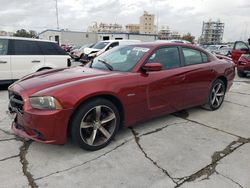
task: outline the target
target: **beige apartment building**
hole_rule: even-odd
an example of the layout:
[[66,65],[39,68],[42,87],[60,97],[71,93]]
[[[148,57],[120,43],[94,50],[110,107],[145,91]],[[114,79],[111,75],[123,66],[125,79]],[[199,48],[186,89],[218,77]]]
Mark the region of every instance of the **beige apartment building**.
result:
[[140,25],[138,24],[127,24],[126,27],[126,32],[129,33],[134,33],[138,34],[140,30]]
[[153,34],[155,33],[154,28],[154,17],[156,17],[152,14],[150,14],[146,11],[143,12],[145,13],[141,16],[140,17],[140,28],[139,33],[142,34]]

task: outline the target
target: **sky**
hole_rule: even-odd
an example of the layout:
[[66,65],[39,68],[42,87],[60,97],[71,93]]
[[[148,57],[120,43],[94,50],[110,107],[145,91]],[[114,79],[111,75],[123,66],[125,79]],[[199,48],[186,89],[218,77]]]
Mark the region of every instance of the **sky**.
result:
[[[157,19],[159,29],[163,26],[169,26],[171,30],[177,31],[182,34],[189,32],[197,38],[201,35],[203,21],[207,21],[210,19],[217,21],[218,19],[225,24],[224,37],[224,41],[245,40],[250,37],[250,0],[58,0],[59,26],[60,29],[67,29],[75,31],[86,31],[89,25],[91,25],[95,22],[114,23],[118,23],[124,25],[131,23],[139,23],[139,18],[145,10],[156,16],[155,25],[157,25]],[[0,0],[0,30],[11,31],[15,31],[19,29],[34,30],[38,32],[48,29],[57,29],[56,10],[56,0]]]

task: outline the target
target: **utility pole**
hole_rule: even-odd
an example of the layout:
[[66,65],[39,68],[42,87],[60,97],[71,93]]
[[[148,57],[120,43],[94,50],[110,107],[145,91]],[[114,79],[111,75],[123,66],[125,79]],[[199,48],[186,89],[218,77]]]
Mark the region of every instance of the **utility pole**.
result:
[[59,24],[58,11],[58,7],[57,0],[55,0],[56,2],[56,11],[57,25],[57,30],[59,30]]

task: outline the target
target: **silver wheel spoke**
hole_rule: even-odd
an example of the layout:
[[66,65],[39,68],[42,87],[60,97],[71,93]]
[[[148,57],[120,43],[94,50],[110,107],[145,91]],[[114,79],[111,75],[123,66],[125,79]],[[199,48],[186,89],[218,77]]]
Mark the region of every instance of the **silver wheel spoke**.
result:
[[111,114],[102,120],[101,119],[101,124],[104,124],[108,122],[113,120],[114,118],[115,120],[115,114],[113,113]]
[[92,133],[89,139],[87,139],[87,141],[89,145],[93,145],[94,142],[96,137],[97,130],[95,128],[92,132]]
[[96,121],[100,121],[101,113],[101,106],[97,106],[95,109],[96,113]]
[[216,95],[218,93],[221,88],[221,86],[223,85],[219,84],[218,83],[217,88],[215,91]]
[[216,96],[219,97],[224,96],[224,93],[217,93]]
[[81,122],[80,128],[84,128],[84,129],[88,128],[93,127],[92,124],[93,123],[87,122]]
[[217,105],[219,105],[219,101],[217,97],[215,97],[215,98]]
[[111,137],[111,134],[102,126],[99,127],[100,132],[102,132],[102,133],[107,139]]
[[216,99],[216,96],[214,96],[212,100],[212,104],[213,106]]

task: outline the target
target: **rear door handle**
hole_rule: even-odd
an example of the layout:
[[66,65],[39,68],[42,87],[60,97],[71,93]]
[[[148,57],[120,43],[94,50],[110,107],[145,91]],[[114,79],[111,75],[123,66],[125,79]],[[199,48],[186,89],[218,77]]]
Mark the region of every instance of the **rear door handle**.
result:
[[0,64],[6,64],[8,62],[6,61],[0,61]]
[[42,61],[38,60],[34,60],[30,62],[34,63],[40,63]]

